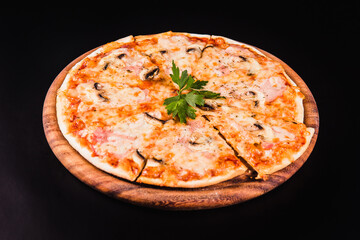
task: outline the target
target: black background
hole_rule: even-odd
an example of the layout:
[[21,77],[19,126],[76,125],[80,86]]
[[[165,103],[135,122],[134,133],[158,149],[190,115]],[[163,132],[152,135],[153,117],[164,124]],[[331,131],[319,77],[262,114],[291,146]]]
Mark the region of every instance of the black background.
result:
[[[359,237],[359,200],[360,186],[358,177],[359,161],[358,151],[359,119],[358,115],[359,73],[358,37],[360,33],[359,14],[359,3],[326,1],[265,2],[259,1],[252,4],[224,1],[196,3],[192,1],[171,2],[149,1],[145,3],[131,1],[114,5],[107,1],[88,3],[94,7],[74,9],[71,5],[51,8],[0,8],[1,43],[0,64],[0,239],[129,239],[222,238],[253,239],[271,237],[287,239],[348,239]],[[288,181],[276,189],[260,197],[241,204],[218,209],[186,212],[172,212],[139,207],[110,198],[88,187],[69,173],[56,158],[47,143],[42,126],[42,106],[46,93],[54,78],[68,63],[88,50],[128,35],[152,34],[169,30],[220,35],[257,46],[273,54],[287,63],[304,79],[316,99],[320,114],[320,132],[314,151],[301,169]]]

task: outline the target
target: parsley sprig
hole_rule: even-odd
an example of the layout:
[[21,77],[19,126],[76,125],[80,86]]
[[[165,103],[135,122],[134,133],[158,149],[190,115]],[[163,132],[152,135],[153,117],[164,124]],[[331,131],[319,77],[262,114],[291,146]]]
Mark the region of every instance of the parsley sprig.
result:
[[[173,118],[179,117],[180,123],[186,123],[186,118],[188,117],[194,120],[196,116],[194,107],[199,106],[204,106],[204,99],[213,99],[224,98],[218,93],[213,92],[205,90],[201,90],[209,81],[201,81],[199,80],[195,81],[192,76],[187,73],[187,70],[180,72],[179,68],[175,64],[172,60],[172,68],[173,74],[170,74],[173,82],[179,86],[178,95],[173,97],[168,98],[164,100],[164,105],[166,105],[167,112],[169,115],[172,114]],[[189,92],[185,94],[182,92],[189,89]]]

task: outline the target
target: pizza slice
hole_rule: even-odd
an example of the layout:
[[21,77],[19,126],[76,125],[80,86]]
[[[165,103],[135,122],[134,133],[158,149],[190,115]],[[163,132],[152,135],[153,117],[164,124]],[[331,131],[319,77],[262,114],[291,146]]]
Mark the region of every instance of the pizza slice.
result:
[[167,79],[171,83],[169,76],[172,74],[171,68],[173,60],[177,66],[184,71],[185,69],[190,74],[192,74],[196,62],[201,57],[202,51],[205,47],[210,37],[209,35],[205,35],[168,32],[159,34],[140,36],[135,36],[135,41],[136,45],[135,49],[150,57],[153,62],[160,67],[160,72],[159,74],[162,79]]
[[76,129],[71,125],[67,126],[60,116],[59,126],[65,137],[74,148],[91,163],[97,167],[116,176],[133,181],[137,178],[144,166],[144,159],[138,154],[137,149],[146,144],[149,144],[149,136],[153,136],[156,131],[161,127],[162,123],[156,121],[142,113],[140,114],[135,114],[129,117],[119,120],[116,124],[110,125],[105,125],[100,122],[87,123],[81,122],[81,124],[77,123]]
[[135,49],[134,37],[130,36],[125,38],[106,44],[90,54],[76,65],[73,68],[67,76],[71,79],[64,80],[69,82],[69,88],[75,88],[80,83],[90,80],[95,80],[100,83],[118,84],[145,89],[161,91],[168,91],[172,85],[168,85],[159,75],[159,66],[152,62],[152,61],[147,55],[140,52]]
[[[158,77],[159,69],[155,64],[151,62],[150,58],[134,49],[134,38],[131,36],[107,44],[92,53],[72,68],[58,92],[58,99],[63,99],[63,105],[70,104],[71,107],[66,114],[70,119],[77,117],[81,114],[101,118],[110,124],[112,120],[117,121],[119,117],[125,117],[138,113],[145,112],[154,117],[165,121],[169,118],[165,109],[161,107],[165,99],[176,95],[176,89],[171,85],[166,84],[163,80]],[[76,115],[71,113],[76,111]]]
[[137,181],[143,183],[172,187],[182,187],[186,188],[207,186],[221,182],[243,174],[247,169],[240,159],[238,159],[230,146],[223,140],[215,129],[202,117],[198,116],[195,120],[188,120],[187,124],[182,124],[173,120],[166,122],[160,130],[156,132],[155,141],[139,149],[140,154],[147,160],[145,167]]
[[286,74],[280,63],[274,61],[252,47],[229,40],[225,38],[213,36],[204,50],[201,58],[197,63],[194,73],[195,77],[199,79],[209,81],[205,89],[219,93],[227,99],[223,101],[215,101],[215,103],[235,106],[241,109],[264,114],[274,117],[292,119],[299,122],[303,122],[303,110],[302,101],[304,97],[300,90],[290,78]]
[[277,171],[287,166],[299,158],[306,149],[310,142],[312,136],[314,132],[314,128],[308,128],[304,123],[293,121],[289,121],[247,111],[242,111],[234,107],[228,106],[222,106],[213,111],[203,111],[202,113],[221,134],[239,155],[258,173],[258,177],[263,178],[267,175]]

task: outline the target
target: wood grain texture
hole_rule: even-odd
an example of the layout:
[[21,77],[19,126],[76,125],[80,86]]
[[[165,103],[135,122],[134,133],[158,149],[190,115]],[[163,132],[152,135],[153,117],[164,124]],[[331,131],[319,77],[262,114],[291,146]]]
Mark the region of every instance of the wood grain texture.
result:
[[156,208],[174,210],[186,210],[205,209],[222,207],[243,202],[262,195],[280,185],[290,178],[304,163],[308,158],[314,148],[317,138],[319,130],[319,115],[316,103],[311,92],[301,77],[286,64],[282,61],[274,56],[260,49],[259,50],[269,57],[281,63],[287,73],[290,77],[300,88],[305,97],[304,103],[305,117],[304,121],[307,126],[315,128],[315,132],[307,149],[299,159],[285,168],[270,175],[266,181],[250,179],[244,176],[240,176],[235,178],[212,186],[193,189],[167,188],[152,186],[130,182],[116,177],[97,168],[90,163],[71,147],[60,131],[57,121],[56,112],[56,92],[61,85],[68,71],[79,61],[95,50],[94,49],[86,53],[76,59],[63,69],[55,79],[50,87],[46,96],[43,108],[43,126],[47,140],[52,150],[61,163],[76,177],[86,184],[99,191],[117,199],[138,205]]

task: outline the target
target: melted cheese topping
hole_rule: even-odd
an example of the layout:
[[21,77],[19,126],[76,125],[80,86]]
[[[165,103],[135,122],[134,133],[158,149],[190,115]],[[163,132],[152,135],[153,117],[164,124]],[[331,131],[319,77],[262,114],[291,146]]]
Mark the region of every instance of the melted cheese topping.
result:
[[207,117],[241,156],[257,171],[261,177],[274,171],[284,167],[296,159],[294,157],[306,143],[306,138],[313,133],[306,128],[305,124],[293,121],[289,121],[279,118],[275,118],[260,114],[255,114],[247,111],[243,111],[235,107],[223,106],[211,113],[203,112]]
[[215,40],[209,42],[196,65],[194,72],[196,78],[209,81],[205,88],[207,90],[218,92],[227,99],[224,104],[237,106],[243,110],[247,110],[256,113],[269,115],[273,117],[287,118],[302,122],[303,112],[298,106],[300,101],[303,97],[299,90],[287,76],[280,64],[243,45],[226,44],[216,37]]
[[175,63],[182,71],[187,70],[189,74],[192,74],[194,64],[201,56],[202,51],[205,46],[207,41],[209,37],[204,36],[203,38],[190,38],[186,35],[172,34],[161,34],[153,36],[149,45],[149,39],[140,37],[136,39],[137,46],[136,47],[137,50],[142,51],[151,58],[154,62],[160,66],[161,70],[160,76],[164,78],[169,79],[169,75],[172,74],[172,61],[176,62]]
[[177,123],[170,121],[164,125],[161,132],[157,132],[156,140],[141,152],[149,159],[157,159],[163,165],[170,165],[179,171],[186,170],[195,172],[201,176],[208,174],[207,169],[215,169],[221,156],[233,155],[232,149],[228,146],[224,140],[220,138],[216,130],[211,127],[202,117],[195,120],[190,120],[188,125]]

